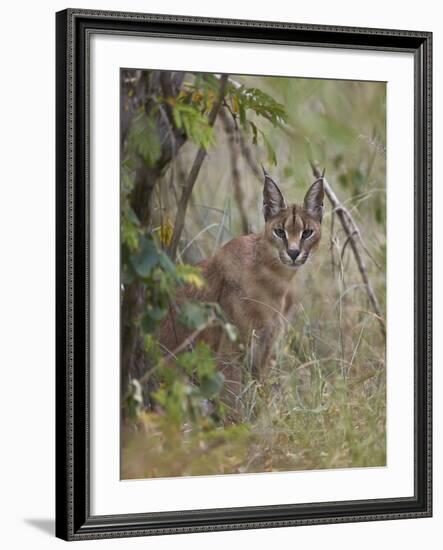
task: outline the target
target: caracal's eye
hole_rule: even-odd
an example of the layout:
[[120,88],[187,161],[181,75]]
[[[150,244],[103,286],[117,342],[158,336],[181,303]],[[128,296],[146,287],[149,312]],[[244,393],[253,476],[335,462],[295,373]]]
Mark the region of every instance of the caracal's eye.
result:
[[281,228],[277,228],[275,229],[274,230],[274,234],[278,237],[282,239],[285,238],[286,234],[285,230]]
[[302,233],[302,239],[306,240],[307,239],[312,236],[313,232],[313,230],[311,229],[305,229]]

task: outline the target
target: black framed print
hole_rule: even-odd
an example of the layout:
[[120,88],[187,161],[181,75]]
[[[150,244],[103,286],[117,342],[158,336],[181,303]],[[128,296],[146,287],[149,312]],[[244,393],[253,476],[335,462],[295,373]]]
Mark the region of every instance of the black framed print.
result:
[[71,9],[57,13],[56,188],[57,192],[56,425],[56,535],[69,540],[429,517],[432,512],[431,407],[431,68],[432,36],[429,32],[340,27]]

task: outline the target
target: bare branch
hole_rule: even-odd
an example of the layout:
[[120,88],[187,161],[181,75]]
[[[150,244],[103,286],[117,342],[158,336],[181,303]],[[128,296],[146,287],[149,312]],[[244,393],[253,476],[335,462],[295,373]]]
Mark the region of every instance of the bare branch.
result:
[[352,250],[359,270],[366,289],[370,304],[379,321],[384,337],[386,337],[386,329],[384,320],[378,300],[370,282],[367,270],[366,265],[358,247],[356,236],[361,243],[360,232],[348,210],[344,208],[330,185],[324,176],[316,166],[311,161],[311,166],[315,177],[323,179],[325,193],[332,205],[344,229],[347,239]]
[[[179,242],[184,226],[186,212],[193,188],[196,181],[204,159],[207,153],[205,147],[200,147],[196,156],[182,193],[177,210],[177,215],[174,228],[171,244],[169,248],[169,255],[173,260],[176,254]],[[223,101],[228,75],[225,74],[220,77],[220,85],[219,96],[217,100],[214,104],[208,116],[208,123],[210,127],[213,127]]]
[[239,211],[242,229],[243,234],[248,234],[249,230],[248,215],[244,204],[245,200],[244,193],[241,184],[239,166],[239,146],[236,140],[238,134],[236,126],[231,120],[224,110],[220,110],[220,115],[225,131],[228,137],[231,163],[231,172],[234,194]]
[[261,182],[263,181],[263,175],[255,158],[251,150],[251,148],[245,141],[244,137],[240,131],[239,136],[239,141],[242,154],[247,163],[251,169],[251,170],[258,180]]
[[356,223],[352,215],[348,209],[345,209],[343,205],[339,205],[344,211],[345,215],[348,217],[350,222],[353,227],[355,233],[358,237],[361,243],[362,248],[377,267],[377,268],[381,270],[382,269],[380,265],[372,255],[367,247],[367,246],[362,236],[361,232]]
[[239,129],[239,128],[237,120],[237,116],[232,110],[228,102],[227,103],[225,99],[223,102],[223,106],[228,110],[232,118],[235,129],[237,132]]
[[[204,331],[212,326],[216,320],[215,315],[211,315],[207,321],[203,325],[196,329],[181,343],[172,351],[169,350],[164,346],[159,343],[160,345],[167,354],[167,356],[163,357],[162,362],[162,366],[171,366],[173,361],[177,360],[177,355],[182,352],[188,349],[194,342],[199,335]],[[146,371],[144,375],[139,378],[139,382],[142,386],[147,383],[152,374],[152,368],[151,370]]]

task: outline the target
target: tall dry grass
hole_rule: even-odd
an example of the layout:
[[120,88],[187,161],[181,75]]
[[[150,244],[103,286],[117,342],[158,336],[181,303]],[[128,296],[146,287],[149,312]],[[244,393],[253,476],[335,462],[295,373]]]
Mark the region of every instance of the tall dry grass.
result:
[[[349,245],[343,252],[346,236],[327,202],[321,244],[315,256],[296,275],[298,302],[295,318],[287,324],[286,336],[281,341],[266,385],[260,388],[251,377],[238,398],[242,416],[237,425],[221,426],[217,430],[196,431],[186,426],[178,432],[171,429],[162,417],[154,412],[145,414],[140,430],[127,430],[123,435],[122,478],[162,477],[290,470],[382,466],[386,461],[386,379],[385,342],[379,323],[370,308],[365,288]],[[284,105],[289,115],[288,125],[280,129],[257,120],[276,152],[278,166],[270,166],[265,147],[252,145],[250,136],[242,136],[257,164],[263,163],[291,202],[300,202],[312,178],[310,159],[325,168],[330,183],[341,200],[352,213],[376,263],[366,256],[369,277],[384,312],[386,301],[386,206],[386,91],[384,83],[234,76],[238,82],[265,90]],[[216,125],[217,144],[211,148],[198,177],[186,219],[183,241],[179,248],[179,261],[194,263],[213,254],[225,243],[242,232],[242,212],[247,212],[247,224],[251,231],[260,231],[264,223],[261,212],[262,183],[242,154],[238,159],[242,194],[240,204],[234,186],[229,138],[219,120]],[[188,171],[195,154],[195,146],[187,143],[157,189],[157,223],[166,216],[174,220],[177,185]]]

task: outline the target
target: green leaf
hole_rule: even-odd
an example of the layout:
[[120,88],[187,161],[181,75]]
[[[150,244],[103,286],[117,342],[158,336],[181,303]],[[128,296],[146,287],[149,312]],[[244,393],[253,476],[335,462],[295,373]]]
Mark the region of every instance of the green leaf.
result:
[[206,149],[215,142],[215,137],[212,126],[209,125],[208,120],[196,107],[182,102],[176,102],[173,107],[173,112],[174,122],[177,128],[183,130],[190,139],[200,146]]
[[158,324],[159,323],[147,315],[146,315],[142,318],[141,323],[141,327],[144,333],[147,334],[155,332],[157,328]]
[[245,125],[246,121],[246,110],[243,104],[241,103],[239,103],[239,111],[240,121],[242,125]]
[[138,153],[149,166],[153,166],[160,157],[161,155],[161,144],[158,135],[157,126],[154,120],[143,111],[135,116],[129,131],[128,141],[130,142]]
[[132,208],[130,207],[129,207],[127,212],[127,216],[130,222],[135,225],[138,226],[140,226],[140,222],[136,214]]
[[212,313],[211,307],[206,304],[201,303],[196,301],[191,301],[183,304],[178,317],[178,321],[188,327],[193,329],[197,329],[201,327],[207,323]]
[[121,278],[121,282],[123,285],[127,285],[131,284],[134,280],[135,278],[134,274],[127,265],[123,264]]
[[147,316],[151,319],[155,321],[159,321],[163,319],[166,315],[167,314],[167,310],[163,308],[157,307],[153,307],[155,308],[148,308],[146,312]]
[[158,256],[159,264],[163,269],[165,271],[168,273],[175,273],[175,269],[176,267],[174,263],[171,260],[168,255],[161,251],[159,251]]
[[140,247],[138,252],[130,257],[130,262],[134,270],[140,277],[144,278],[148,277],[154,267],[158,264],[159,256],[157,249],[152,239],[145,237],[140,237]]
[[131,252],[136,251],[139,245],[139,230],[137,226],[133,224],[131,220],[127,218],[123,217],[122,222],[122,228],[121,232],[122,236],[122,244],[126,245]]
[[239,106],[240,123],[245,126],[248,121],[246,115],[248,110],[253,112],[258,116],[264,117],[268,120],[275,126],[287,121],[288,116],[283,105],[279,103],[269,95],[261,90],[256,88],[247,88],[243,86],[239,88],[232,87],[228,90],[231,96],[235,98]]
[[205,377],[202,381],[200,385],[200,391],[203,396],[208,399],[212,399],[219,394],[223,387],[224,381],[224,377],[222,373],[216,372],[210,377]]
[[145,334],[143,341],[144,345],[144,349],[146,353],[150,358],[156,362],[160,359],[161,355],[162,355],[159,344],[152,334]]
[[256,145],[257,145],[257,139],[258,131],[257,127],[253,122],[249,121],[250,124],[252,129],[253,135],[253,144]]
[[276,154],[268,139],[263,131],[260,131],[261,134],[263,138],[265,146],[266,146],[268,158],[268,161],[270,164],[277,165],[277,161]]

